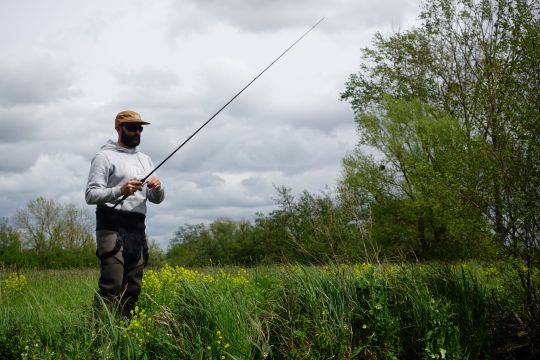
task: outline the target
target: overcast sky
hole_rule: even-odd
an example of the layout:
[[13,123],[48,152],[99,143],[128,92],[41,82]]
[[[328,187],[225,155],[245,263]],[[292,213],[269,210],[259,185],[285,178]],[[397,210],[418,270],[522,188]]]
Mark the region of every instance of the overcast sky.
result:
[[121,110],[131,109],[139,112],[145,120],[151,122],[142,135],[140,150],[150,155],[156,164],[160,162],[297,38],[323,16],[326,20],[260,78],[157,172],[166,190],[166,200],[160,205],[149,204],[147,234],[165,248],[180,224],[208,223],[219,218],[252,220],[256,212],[268,213],[274,208],[275,186],[288,186],[296,195],[304,189],[316,194],[335,187],[341,168],[341,159],[354,147],[357,137],[350,104],[339,99],[349,75],[356,72],[360,63],[360,49],[369,45],[376,31],[386,34],[410,28],[419,14],[419,0],[228,0],[115,0],[0,0],[0,185],[0,217],[10,218],[30,201],[40,196],[94,210],[84,202],[84,194],[91,158],[108,139],[116,140],[113,117]]

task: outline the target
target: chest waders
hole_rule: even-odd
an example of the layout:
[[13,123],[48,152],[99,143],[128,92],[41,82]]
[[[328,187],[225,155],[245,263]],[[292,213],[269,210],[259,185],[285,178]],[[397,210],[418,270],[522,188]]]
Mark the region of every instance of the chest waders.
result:
[[148,248],[145,230],[145,214],[118,210],[102,206],[96,209],[96,239],[98,243],[96,254],[100,261],[101,275],[99,281],[100,295],[106,300],[119,299],[124,313],[128,318],[134,307],[141,290],[143,269],[146,265],[148,260]]
[[145,231],[145,215],[143,214],[113,209],[106,207],[99,207],[96,211],[96,231],[103,230],[117,231],[118,235],[114,248],[107,252],[100,254],[96,249],[96,254],[100,260],[116,255],[123,248],[122,255],[125,261],[138,261],[142,255],[144,258],[144,265],[146,265],[148,260],[148,248]]

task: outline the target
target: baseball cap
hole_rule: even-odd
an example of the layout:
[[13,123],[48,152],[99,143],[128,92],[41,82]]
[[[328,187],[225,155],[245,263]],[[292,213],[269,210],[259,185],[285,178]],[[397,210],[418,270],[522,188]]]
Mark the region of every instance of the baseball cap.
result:
[[143,121],[139,113],[129,110],[125,110],[127,111],[122,111],[118,113],[115,119],[115,126],[116,126],[127,123],[134,124],[145,125],[149,125],[150,123]]

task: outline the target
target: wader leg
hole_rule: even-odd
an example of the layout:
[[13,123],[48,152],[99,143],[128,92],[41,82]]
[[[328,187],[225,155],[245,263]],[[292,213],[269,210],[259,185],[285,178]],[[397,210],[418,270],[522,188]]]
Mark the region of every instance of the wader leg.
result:
[[[107,299],[109,299],[120,295],[122,290],[122,283],[124,268],[122,253],[120,249],[116,254],[102,258],[100,258],[100,277],[98,282],[100,295]],[[114,231],[104,230],[96,231],[97,253],[99,255],[103,255],[113,250],[116,245],[118,233]]]
[[[123,248],[114,254],[100,259],[100,277],[98,282],[100,295],[108,302],[114,299],[122,300],[123,314],[130,318],[130,311],[134,309],[141,290],[144,264],[143,256],[137,261],[124,263],[124,259],[122,254]],[[118,233],[114,231],[101,230],[96,232],[97,254],[102,255],[113,250],[116,244]]]
[[138,261],[126,262],[124,268],[124,272],[122,286],[123,292],[123,308],[125,316],[131,317],[130,311],[134,309],[140,293],[141,292],[144,262],[142,255]]
[[[107,302],[117,300],[121,300],[122,311],[127,317],[131,317],[130,310],[134,310],[141,291],[144,265],[144,258],[141,253],[140,259],[136,261],[125,261],[122,254],[123,248],[121,248],[114,254],[100,259],[99,295]],[[112,251],[116,245],[118,234],[116,231],[102,230],[96,231],[97,254],[102,255]]]

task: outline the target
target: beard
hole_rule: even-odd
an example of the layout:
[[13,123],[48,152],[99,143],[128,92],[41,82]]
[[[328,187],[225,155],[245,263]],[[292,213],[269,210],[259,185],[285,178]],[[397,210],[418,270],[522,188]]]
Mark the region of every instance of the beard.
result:
[[139,134],[135,134],[131,135],[126,131],[122,128],[121,139],[122,143],[127,147],[129,148],[133,148],[137,147],[140,143],[140,136]]

